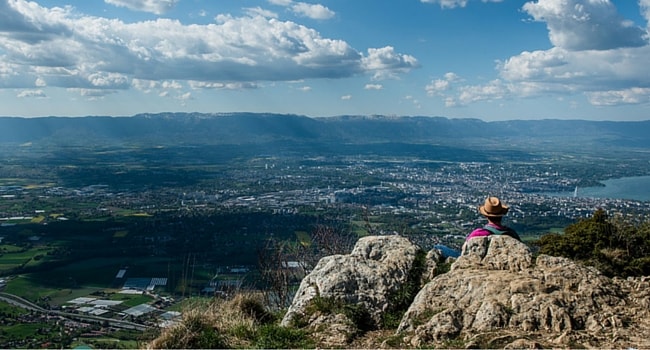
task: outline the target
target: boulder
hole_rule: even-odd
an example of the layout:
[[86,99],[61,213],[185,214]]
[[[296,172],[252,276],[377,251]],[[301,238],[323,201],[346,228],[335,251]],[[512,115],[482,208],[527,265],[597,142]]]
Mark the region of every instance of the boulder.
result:
[[282,320],[281,324],[287,326],[307,316],[309,306],[316,297],[340,301],[348,305],[353,305],[367,314],[372,327],[376,327],[380,324],[382,316],[389,306],[389,298],[407,283],[410,271],[414,266],[417,254],[424,254],[421,249],[406,238],[398,235],[387,236],[368,236],[360,239],[349,255],[335,255],[322,258],[315,267],[302,281],[290,307]]

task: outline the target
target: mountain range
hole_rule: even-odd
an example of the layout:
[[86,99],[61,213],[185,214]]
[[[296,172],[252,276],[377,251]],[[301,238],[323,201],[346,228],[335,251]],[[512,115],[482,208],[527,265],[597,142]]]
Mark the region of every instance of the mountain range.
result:
[[442,117],[412,116],[341,116],[317,118],[297,115],[257,113],[221,113],[217,114],[195,113],[148,113],[125,117],[96,116],[80,117],[40,117],[36,118],[0,117],[0,143],[62,144],[88,142],[95,144],[129,143],[158,145],[177,144],[195,145],[236,144],[261,144],[271,142],[283,142],[309,144],[327,143],[344,144],[399,143],[476,147],[484,147],[536,149],[540,148],[553,150],[578,147],[623,148],[650,148],[650,121],[599,121],[550,119],[540,120],[516,120],[487,122],[477,119],[454,119]]

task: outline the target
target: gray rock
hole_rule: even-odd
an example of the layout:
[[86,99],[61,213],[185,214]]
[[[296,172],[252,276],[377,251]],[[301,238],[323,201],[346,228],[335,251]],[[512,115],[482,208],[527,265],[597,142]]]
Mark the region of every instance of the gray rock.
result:
[[281,323],[286,326],[299,319],[307,322],[307,326],[327,347],[344,347],[357,344],[372,344],[372,338],[356,344],[352,338],[361,334],[350,319],[340,313],[333,315],[310,315],[308,306],[317,296],[336,299],[352,305],[360,305],[365,309],[374,325],[378,326],[384,312],[390,308],[391,296],[412,277],[425,282],[405,312],[394,335],[404,345],[416,347],[459,347],[536,348],[558,347],[615,348],[650,348],[650,278],[616,279],[607,278],[594,269],[564,258],[540,255],[535,258],[526,245],[508,236],[496,236],[473,238],[466,243],[459,258],[454,261],[449,272],[440,274],[439,268],[443,258],[439,251],[429,251],[420,276],[408,276],[422,250],[401,236],[374,236],[360,239],[351,254],[323,258],[301,284],[292,304]]
[[[506,236],[491,236],[472,239],[464,245],[462,254],[453,265],[450,272],[437,277],[423,287],[405,314],[398,328],[398,333],[409,339],[411,344],[419,346],[440,340],[440,335],[449,334],[449,325],[461,325],[458,333],[472,334],[506,329],[522,333],[542,332],[565,336],[553,340],[563,342],[573,341],[569,335],[576,331],[594,335],[620,327],[623,323],[621,317],[617,316],[619,306],[626,304],[619,289],[613,282],[594,269],[576,263],[568,259],[541,255],[533,263],[532,254],[523,243]],[[446,319],[441,323],[439,312],[447,313]]]
[[315,297],[332,298],[348,304],[362,307],[376,326],[380,323],[382,314],[389,306],[389,297],[399,289],[407,280],[417,254],[421,249],[406,238],[396,235],[389,236],[372,236],[360,238],[350,255],[335,255],[322,258],[313,270],[302,281],[292,303],[280,324],[286,326],[291,324],[299,317],[304,317],[310,303]]

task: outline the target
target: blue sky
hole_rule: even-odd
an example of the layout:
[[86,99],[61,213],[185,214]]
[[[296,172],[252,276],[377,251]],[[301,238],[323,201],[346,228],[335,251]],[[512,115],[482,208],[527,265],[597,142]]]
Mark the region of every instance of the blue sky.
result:
[[75,116],[98,115],[126,116],[151,112],[272,112],[321,117],[343,115],[443,116],[453,118],[477,118],[485,120],[534,119],[650,120],[650,53],[649,36],[650,0],[336,0],[306,1],[284,0],[120,0],[70,1],[48,0],[0,0],[0,116]]

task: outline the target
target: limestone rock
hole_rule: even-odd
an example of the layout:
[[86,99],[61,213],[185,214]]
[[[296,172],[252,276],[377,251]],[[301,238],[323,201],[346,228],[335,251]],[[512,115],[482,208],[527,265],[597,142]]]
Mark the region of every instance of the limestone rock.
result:
[[[423,251],[401,236],[374,236],[360,239],[350,255],[325,256],[302,282],[291,306],[282,321],[282,325],[302,324],[315,334],[321,346],[340,347],[363,344],[373,348],[396,346],[403,347],[528,348],[650,348],[650,277],[611,280],[595,269],[564,258],[541,255],[535,257],[526,245],[508,236],[494,236],[473,238],[466,243],[459,258],[453,262],[448,272],[440,271],[442,256],[436,249],[428,253],[424,263],[420,261]],[[390,338],[378,339],[376,343],[361,330],[344,313],[318,314],[308,307],[316,297],[333,298],[351,305],[359,305],[366,310],[376,332],[383,332],[380,322],[386,311],[394,308],[391,298],[410,278],[425,282],[406,310],[395,332]],[[421,276],[414,276],[413,271],[421,271]]]
[[[624,309],[632,306],[621,291],[620,286],[594,269],[576,263],[568,259],[541,255],[533,263],[533,256],[525,244],[504,235],[474,238],[467,242],[461,255],[448,273],[438,276],[422,288],[405,314],[398,328],[398,334],[403,334],[412,346],[421,346],[441,341],[440,337],[477,334],[510,330],[522,335],[539,334],[554,334],[555,338],[546,340],[551,345],[565,345],[583,341],[587,343],[623,327],[629,320]],[[525,340],[509,343],[523,345]],[[534,341],[526,344],[533,346],[539,345]],[[644,296],[639,300],[649,300]]]
[[292,303],[280,324],[285,326],[290,325],[298,318],[305,316],[307,308],[312,300],[317,297],[339,300],[351,305],[357,305],[365,310],[375,326],[379,324],[383,313],[389,307],[389,297],[399,289],[407,280],[417,254],[421,249],[406,238],[396,235],[388,236],[372,236],[361,238],[357,243],[349,255],[335,255],[322,258],[313,270],[302,281]]

